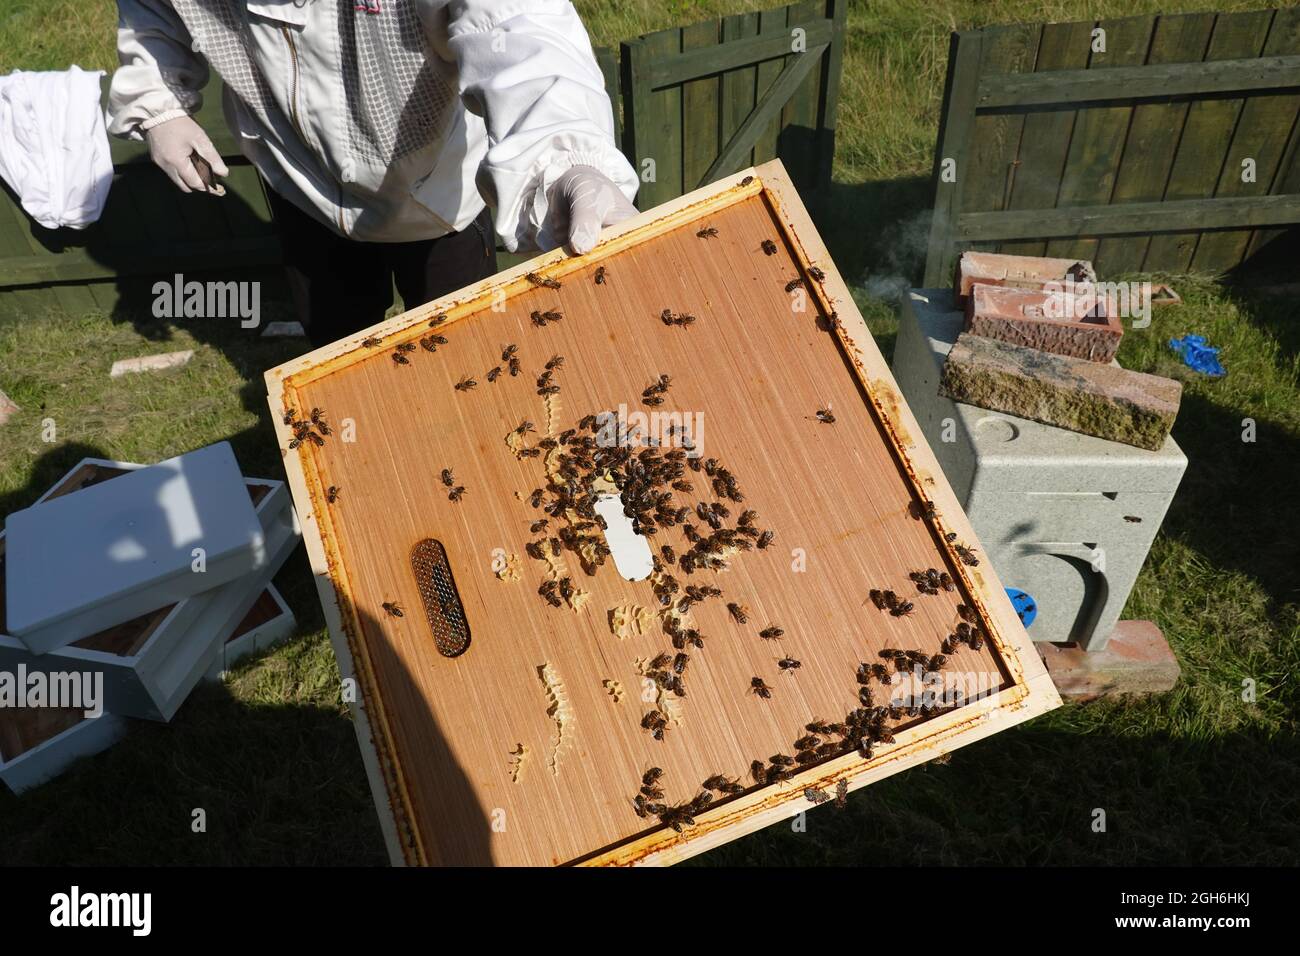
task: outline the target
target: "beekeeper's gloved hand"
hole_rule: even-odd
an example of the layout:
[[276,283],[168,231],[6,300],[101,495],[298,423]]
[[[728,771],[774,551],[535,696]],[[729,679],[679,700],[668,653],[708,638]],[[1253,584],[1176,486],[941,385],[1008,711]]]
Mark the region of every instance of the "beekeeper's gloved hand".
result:
[[593,248],[600,230],[636,215],[638,211],[614,182],[594,167],[577,165],[564,172],[555,182],[548,197],[551,214],[556,217],[555,236],[567,235],[567,244],[571,252],[578,255],[584,254]]
[[187,115],[168,120],[143,131],[149,146],[151,158],[183,192],[208,192],[208,187],[190,158],[195,152],[210,165],[213,172],[222,177],[229,175],[229,171],[207,135],[196,121]]

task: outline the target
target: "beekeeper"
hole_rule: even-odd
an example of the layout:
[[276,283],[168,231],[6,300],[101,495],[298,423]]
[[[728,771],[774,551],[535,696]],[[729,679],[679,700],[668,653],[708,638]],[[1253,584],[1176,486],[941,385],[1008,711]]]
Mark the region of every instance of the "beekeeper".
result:
[[218,177],[229,171],[194,118],[211,68],[224,80],[226,121],[268,186],[296,308],[314,344],[323,344],[376,322],[391,304],[393,280],[409,308],[495,272],[495,234],[510,251],[566,245],[577,254],[591,249],[599,229],[631,215],[637,175],[614,145],[611,107],[586,31],[569,0],[164,0],[118,0],[120,63],[111,81],[109,132],[148,141],[151,158],[182,191],[205,190],[201,158]]

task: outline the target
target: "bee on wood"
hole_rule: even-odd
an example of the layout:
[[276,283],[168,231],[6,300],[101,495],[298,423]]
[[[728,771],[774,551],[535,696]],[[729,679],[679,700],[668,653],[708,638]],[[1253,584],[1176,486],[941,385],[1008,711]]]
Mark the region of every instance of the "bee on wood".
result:
[[382,340],[376,336],[371,336],[364,339],[361,344],[366,347],[371,348],[379,346]]
[[818,409],[815,414],[816,419],[821,423],[828,424],[832,424],[837,420],[829,409]]
[[[959,616],[962,620],[970,625],[975,625],[979,623],[978,616],[974,609],[965,604],[958,604],[956,609]],[[959,625],[959,634],[961,629]]]
[[813,787],[808,787],[803,790],[803,794],[806,800],[815,805],[819,805],[823,803],[829,802],[832,798],[822,791]]
[[427,336],[419,339],[419,345],[432,354],[437,351],[437,344],[432,336]]
[[555,355],[550,358],[545,365],[546,371],[551,371],[560,368],[564,365],[564,357],[560,355]]
[[956,590],[954,581],[947,572],[941,572],[939,575],[939,584],[942,589],[948,592],[952,592]]
[[660,313],[660,318],[663,324],[671,326],[674,322],[674,315],[670,309],[666,308]]
[[526,553],[532,558],[540,561],[545,560],[545,553],[540,543],[535,541],[530,541],[525,546]]
[[876,589],[869,590],[869,599],[875,606],[879,610],[885,610],[887,606],[885,600],[883,591]]
[[784,630],[780,626],[773,625],[763,629],[759,634],[760,638],[767,640],[778,640],[785,634]]
[[518,347],[514,344],[509,344],[504,347],[501,353],[501,362],[508,362],[511,358],[515,356]]
[[919,502],[915,500],[909,503],[909,512],[912,517],[918,520],[928,521],[934,519],[937,514],[935,506],[932,502]]
[[517,377],[521,371],[521,364],[517,358],[512,357],[509,361],[508,366],[511,377]]
[[751,680],[751,692],[756,694],[762,699],[766,700],[771,698],[771,689],[761,677],[754,676]]
[[774,532],[770,530],[765,530],[758,538],[756,542],[757,547],[761,550],[765,549],[770,546],[775,536]]
[[529,420],[524,420],[514,429],[514,433],[522,437],[526,434],[535,431],[535,426],[533,422]]
[[289,441],[288,446],[289,450],[296,450],[302,443],[304,439],[301,437],[295,437]]
[[327,503],[332,504],[336,503],[341,494],[340,489],[336,486],[332,485],[328,487],[326,494]]
[[649,407],[656,407],[661,405],[665,402],[661,396],[655,395],[654,396],[644,397],[642,402]]
[[459,503],[462,499],[466,491],[465,486],[455,486],[448,492],[448,500],[454,503]]
[[667,726],[667,719],[658,709],[653,709],[645,714],[642,719],[641,724],[642,728],[651,731],[653,738],[662,741],[664,735],[664,731]]
[[531,507],[536,508],[540,507],[544,496],[544,493],[542,489],[535,489],[530,493],[529,500]]
[[955,549],[960,559],[966,565],[972,567],[978,566],[980,562],[975,556],[975,551],[961,544],[957,544]]
[[562,606],[563,602],[556,592],[559,584],[553,580],[546,580],[539,586],[538,591],[539,595],[545,599],[550,606],[558,608]]
[[787,293],[791,293],[797,289],[803,287],[804,281],[802,277],[796,277],[787,283],[784,288]]
[[491,369],[486,375],[486,380],[490,383],[494,383],[502,373],[502,369],[499,365]]
[[661,547],[661,555],[665,563],[671,565],[676,563],[676,553],[671,545],[666,544]]
[[544,532],[548,526],[549,519],[541,519],[530,524],[530,532],[534,534]]
[[816,281],[820,282],[825,279],[825,273],[819,268],[815,266],[811,266],[808,271],[810,276]]
[[643,774],[642,781],[642,786],[654,786],[663,774],[663,770],[657,767],[651,767]]
[[430,320],[428,324],[429,328],[434,328],[444,323],[447,319],[447,315],[444,313],[439,313]]
[[473,378],[465,377],[460,380],[455,386],[456,391],[466,392],[475,388],[477,383]]
[[837,783],[836,788],[835,805],[838,810],[842,810],[847,806],[848,784],[846,779],[840,779]]
[[727,604],[728,611],[737,624],[745,625],[748,620],[749,610],[745,605],[733,602]]
[[790,657],[786,657],[778,660],[778,667],[785,672],[792,672],[802,667],[801,661]]
[[405,355],[395,350],[391,355],[392,360],[399,365],[410,365],[410,360]]
[[747,186],[754,181],[754,176],[751,175],[747,175],[740,181],[739,186]]
[[540,457],[541,453],[541,449],[537,448],[522,448],[518,453],[521,459],[528,459]]
[[562,285],[559,281],[552,278],[542,276],[534,272],[528,272],[525,277],[529,282],[536,286],[557,290],[561,288]]
[[713,791],[724,792],[724,787],[733,781],[721,774],[715,774],[706,779],[701,785],[704,789]]
[[311,422],[318,427],[325,423],[325,411],[318,407],[312,407],[309,417]]
[[308,432],[306,437],[310,439],[313,443],[319,447],[323,446],[325,443],[324,438],[318,434],[313,432]]
[[716,237],[718,236],[718,230],[713,227],[705,227],[696,232],[696,237],[704,239]]
[[381,606],[384,612],[389,616],[399,618],[404,616],[404,612],[400,604],[396,602],[392,602],[384,601]]
[[673,673],[679,676],[683,674],[689,662],[689,655],[683,652],[679,652],[674,657],[672,664]]
[[396,350],[401,353],[408,354],[415,351],[416,345],[411,342],[404,342],[396,345]]
[[533,310],[530,315],[530,320],[535,327],[546,327],[547,321],[542,312],[538,310]]
[[776,243],[770,239],[764,239],[761,244],[761,248],[764,253],[769,256],[775,255],[778,250]]
[[445,468],[441,470],[440,479],[443,485],[449,488],[454,486],[455,482],[453,471],[449,468]]
[[296,418],[296,411],[289,407],[285,412],[282,419],[284,425],[288,426],[295,424]]
[[606,267],[602,265],[597,268],[594,275],[594,284],[601,285],[605,284],[606,276]]

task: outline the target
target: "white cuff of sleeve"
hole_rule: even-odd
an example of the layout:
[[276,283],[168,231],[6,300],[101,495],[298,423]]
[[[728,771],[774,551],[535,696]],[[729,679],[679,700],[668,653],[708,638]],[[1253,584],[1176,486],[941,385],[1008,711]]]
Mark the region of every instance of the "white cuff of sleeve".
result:
[[187,111],[183,109],[173,109],[156,115],[140,122],[138,128],[144,132],[167,121],[189,115]]

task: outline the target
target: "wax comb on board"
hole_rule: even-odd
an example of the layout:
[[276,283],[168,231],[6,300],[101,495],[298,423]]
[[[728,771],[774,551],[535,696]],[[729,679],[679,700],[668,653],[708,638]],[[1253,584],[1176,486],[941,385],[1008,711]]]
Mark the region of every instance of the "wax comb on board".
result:
[[447,657],[456,657],[467,649],[470,639],[469,627],[442,543],[428,537],[416,543],[410,554],[411,566],[438,652]]

